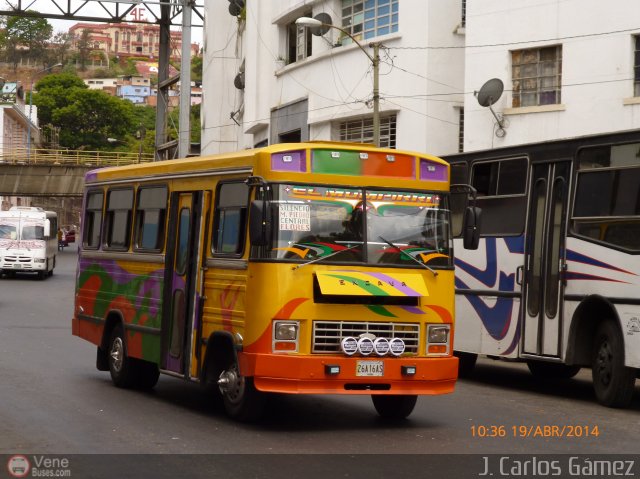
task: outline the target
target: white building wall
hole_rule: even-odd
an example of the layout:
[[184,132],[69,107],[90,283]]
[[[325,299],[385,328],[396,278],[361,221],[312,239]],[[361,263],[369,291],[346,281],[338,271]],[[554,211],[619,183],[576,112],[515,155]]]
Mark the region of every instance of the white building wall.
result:
[[[634,58],[633,34],[640,34],[640,3],[634,0],[618,0],[614,2],[601,2],[597,0],[559,0],[548,2],[525,0],[508,4],[501,0],[467,1],[465,72],[465,151],[632,129],[640,127],[640,102],[633,98]],[[512,92],[511,51],[527,48],[536,48],[562,44],[562,75],[561,104],[548,108],[512,108]],[[500,139],[494,134],[496,121],[489,110],[480,106],[472,92],[480,89],[484,83],[491,78],[499,78],[504,82],[505,92],[493,108],[507,120],[506,135]]]
[[[248,148],[273,135],[269,130],[273,109],[308,99],[309,140],[338,139],[338,124],[346,119],[372,117],[371,101],[373,80],[371,62],[355,44],[333,48],[340,31],[332,29],[322,37],[313,36],[312,55],[306,59],[284,66],[277,64],[278,57],[286,57],[286,26],[307,11],[329,13],[334,25],[341,25],[342,2],[338,0],[274,0],[247,2],[246,20],[240,23],[227,12],[228,2],[210,2],[206,13],[207,25],[205,29],[202,122],[202,150],[204,154]],[[461,17],[461,0],[399,0],[399,32],[374,38],[389,49],[381,49],[380,83],[381,115],[397,113],[397,148],[440,154],[457,152],[459,107],[463,105],[464,77],[464,36],[458,33]],[[233,87],[233,79],[244,60],[245,88],[243,92]],[[230,114],[237,111],[238,127],[230,118]],[[367,39],[364,43],[367,52],[372,53]]]

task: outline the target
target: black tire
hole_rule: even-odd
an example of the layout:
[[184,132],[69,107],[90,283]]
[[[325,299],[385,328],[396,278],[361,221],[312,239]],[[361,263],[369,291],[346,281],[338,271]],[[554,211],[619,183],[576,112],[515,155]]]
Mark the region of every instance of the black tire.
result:
[[249,422],[254,421],[261,417],[265,406],[265,395],[256,389],[252,377],[245,377],[240,375],[237,363],[234,361],[227,369],[222,372],[219,379],[223,382],[219,383],[225,409],[229,417],[242,422]]
[[598,326],[593,345],[592,354],[592,371],[593,385],[598,402],[605,406],[621,408],[626,407],[630,404],[633,397],[636,373],[635,369],[624,367],[624,342],[618,327],[611,321],[604,321]]
[[580,370],[580,366],[575,366],[558,363],[532,360],[528,360],[527,365],[531,373],[536,377],[542,379],[569,379],[574,377]]
[[139,359],[130,358],[131,363],[135,368],[136,377],[135,387],[144,390],[150,390],[154,388],[159,380],[160,372],[157,364]]
[[375,409],[382,418],[398,420],[407,418],[413,411],[417,401],[417,395],[371,395]]
[[471,376],[475,367],[478,356],[477,354],[464,352],[454,352],[454,355],[459,358],[458,377],[462,378],[466,378]]
[[108,361],[111,378],[115,386],[122,388],[130,388],[135,385],[137,377],[137,372],[132,360],[128,357],[127,352],[126,341],[124,335],[122,325],[117,325],[112,331],[110,336],[108,350]]

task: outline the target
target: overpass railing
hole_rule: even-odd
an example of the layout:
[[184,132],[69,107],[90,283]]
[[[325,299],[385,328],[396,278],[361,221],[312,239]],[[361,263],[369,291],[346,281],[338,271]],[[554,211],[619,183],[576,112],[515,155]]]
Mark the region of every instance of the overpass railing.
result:
[[31,165],[48,165],[96,167],[117,166],[126,165],[136,163],[143,163],[153,161],[154,155],[149,153],[129,152],[105,151],[72,150],[62,149],[39,149],[31,148],[30,151],[26,148],[16,148],[9,151],[0,152],[0,164]]

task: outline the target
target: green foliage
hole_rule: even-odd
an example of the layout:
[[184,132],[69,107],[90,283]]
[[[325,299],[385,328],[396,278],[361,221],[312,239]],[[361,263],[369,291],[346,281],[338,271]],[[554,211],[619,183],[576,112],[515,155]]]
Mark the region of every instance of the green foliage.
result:
[[136,125],[143,125],[147,132],[151,131],[155,129],[156,113],[156,108],[146,105],[137,105],[134,109],[134,121]]
[[[5,32],[6,38],[5,45],[8,59],[13,64],[15,69],[20,56],[20,48],[26,46],[28,49],[28,56],[32,59],[46,61],[47,46],[53,32],[53,28],[46,19],[27,16],[12,16],[7,18]],[[33,11],[26,12],[37,13]]]
[[110,149],[114,146],[108,142],[108,138],[121,139],[133,134],[137,128],[135,109],[134,105],[128,101],[113,97],[102,91],[89,89],[79,77],[65,73],[44,77],[37,85],[38,92],[34,97],[34,102],[38,107],[40,123],[60,127],[60,145],[72,149]]
[[74,89],[69,95],[67,105],[53,112],[52,123],[61,127],[60,144],[73,149],[81,148],[98,149],[109,146],[108,138],[121,138],[134,129],[133,103],[109,95],[99,90],[88,90]]
[[74,74],[68,73],[46,75],[36,83],[35,88],[38,93],[34,95],[34,99],[33,103],[38,106],[38,117],[41,124],[53,123],[52,118],[54,111],[67,105],[68,103],[68,97],[71,92],[78,89],[83,90],[89,89],[83,80]]
[[192,58],[191,65],[191,80],[200,82],[202,81],[203,67],[203,56],[197,56]]

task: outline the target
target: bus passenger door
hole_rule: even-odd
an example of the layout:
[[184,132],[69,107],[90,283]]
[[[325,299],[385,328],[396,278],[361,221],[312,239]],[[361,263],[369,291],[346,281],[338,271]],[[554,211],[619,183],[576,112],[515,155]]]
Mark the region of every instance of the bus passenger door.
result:
[[162,369],[188,377],[192,343],[191,339],[197,314],[197,298],[199,262],[202,221],[202,192],[189,192],[187,193],[173,193],[171,198],[165,271],[165,281],[162,335]]
[[549,163],[534,164],[532,168],[531,191],[526,241],[525,272],[524,343],[523,353],[542,356],[562,357],[562,322],[563,272],[565,261],[565,235],[568,192],[570,182],[571,164],[569,160]]

